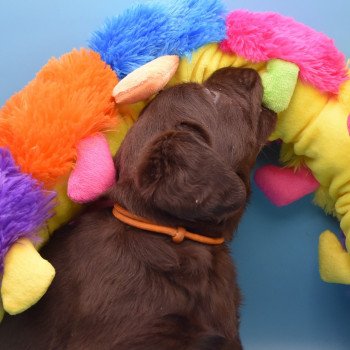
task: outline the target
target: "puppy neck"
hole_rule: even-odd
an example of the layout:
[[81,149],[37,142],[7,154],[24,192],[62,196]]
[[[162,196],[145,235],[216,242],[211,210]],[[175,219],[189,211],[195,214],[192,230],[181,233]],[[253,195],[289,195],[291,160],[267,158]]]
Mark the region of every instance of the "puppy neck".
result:
[[172,227],[160,225],[133,214],[123,208],[119,205],[115,203],[113,211],[113,215],[120,221],[133,227],[141,229],[145,231],[166,235],[171,237],[174,243],[182,243],[186,239],[187,239],[204,244],[213,245],[219,245],[225,242],[224,237],[214,238],[210,237],[201,235],[197,233],[193,233],[188,231],[182,227]]
[[203,222],[191,221],[191,222],[182,220],[158,209],[151,207],[144,202],[133,192],[131,187],[127,186],[128,190],[125,190],[124,186],[117,186],[110,193],[109,201],[118,204],[129,212],[150,222],[158,224],[158,225],[174,227],[184,227],[187,231],[199,233],[203,236],[214,238],[219,238],[223,237],[226,241],[232,240],[233,233],[236,229],[240,218],[244,210],[237,211],[227,218],[226,220],[218,222]]

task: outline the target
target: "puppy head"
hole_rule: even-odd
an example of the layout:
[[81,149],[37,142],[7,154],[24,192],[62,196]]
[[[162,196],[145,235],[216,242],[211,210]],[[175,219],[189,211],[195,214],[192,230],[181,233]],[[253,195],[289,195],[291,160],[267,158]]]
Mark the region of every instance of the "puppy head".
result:
[[229,218],[240,216],[245,206],[249,192],[249,173],[261,147],[272,130],[275,122],[275,115],[268,110],[262,108],[262,88],[259,76],[253,69],[224,68],[214,73],[203,85],[190,83],[176,86],[163,91],[145,108],[140,117],[126,137],[116,157],[116,164],[118,171],[118,180],[114,191],[116,198],[129,209],[140,215],[156,218],[191,228],[203,225],[219,225]]

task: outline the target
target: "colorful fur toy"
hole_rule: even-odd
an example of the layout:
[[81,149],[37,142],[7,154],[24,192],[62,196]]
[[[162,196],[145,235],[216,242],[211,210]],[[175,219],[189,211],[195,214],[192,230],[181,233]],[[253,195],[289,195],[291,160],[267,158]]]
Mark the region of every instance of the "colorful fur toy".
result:
[[[95,33],[90,42],[91,49],[74,50],[58,59],[52,59],[24,89],[12,97],[0,111],[0,175],[1,179],[0,202],[2,214],[0,218],[0,264],[3,268],[1,292],[4,309],[11,314],[20,313],[37,302],[47,289],[54,276],[54,268],[38,254],[34,248],[45,242],[55,229],[73,217],[79,210],[77,203],[83,203],[97,198],[113,184],[115,177],[111,159],[129,127],[152,96],[164,87],[184,82],[202,82],[217,69],[230,66],[254,68],[260,72],[264,87],[264,103],[276,112],[281,112],[275,135],[289,144],[302,127],[329,101],[330,115],[349,113],[349,88],[344,57],[327,37],[291,19],[276,14],[236,11],[227,16],[219,0],[181,0],[164,4],[152,3],[135,6],[120,16],[107,21],[103,29]],[[309,115],[303,107],[308,102]],[[309,145],[303,144],[305,151]]]
[[[347,238],[347,248],[350,253],[350,219],[347,189],[348,184],[346,160],[350,137],[350,76],[344,55],[336,49],[332,40],[320,33],[290,18],[274,13],[253,13],[241,10],[233,12],[226,17],[226,36],[220,44],[208,44],[201,47],[189,57],[182,58],[178,69],[169,85],[187,81],[202,82],[217,69],[227,66],[250,67],[259,71],[263,80],[265,105],[279,113],[277,127],[270,140],[279,139],[283,141],[281,160],[297,170],[285,169],[278,169],[268,166],[258,172],[256,178],[258,185],[278,203],[289,202],[318,189],[315,202],[340,219],[342,228]],[[326,231],[320,238],[320,271],[323,281],[350,284],[350,255],[345,251],[332,233]],[[100,52],[114,53],[119,48],[118,41],[110,40],[110,33],[121,33],[119,21],[112,22],[102,31],[97,33],[92,42],[92,47]],[[170,44],[161,50],[167,54],[176,54]],[[139,37],[141,47],[148,47],[149,43],[145,37]],[[144,52],[138,52],[137,57],[141,57]],[[158,51],[148,50],[153,53]]]
[[[107,49],[98,52],[90,49],[74,50],[58,59],[51,59],[24,89],[10,98],[0,111],[0,174],[1,178],[0,201],[1,208],[0,225],[0,269],[2,274],[1,293],[4,309],[12,315],[21,312],[37,302],[46,291],[55,274],[54,268],[38,254],[34,247],[40,247],[54,230],[74,216],[79,210],[77,203],[87,202],[96,198],[113,184],[115,176],[111,155],[115,153],[126,132],[151,95],[166,85],[179,64],[178,56],[166,56],[154,61],[155,70],[146,65],[146,73],[143,77],[143,89],[148,88],[147,92],[133,98],[146,100],[129,106],[116,106],[112,92],[120,77],[124,77],[129,73],[162,54],[161,49],[170,49],[177,55],[189,55],[207,42],[218,42],[225,36],[225,25],[222,5],[217,1],[182,1],[165,5],[157,4],[139,5],[105,25],[109,42],[119,42],[114,53]],[[124,89],[130,94],[128,82]],[[150,73],[155,79],[148,79]],[[183,23],[179,27],[179,18]],[[94,39],[98,43],[98,34]],[[117,94],[122,92],[119,86]],[[117,28],[112,27],[118,22]]]

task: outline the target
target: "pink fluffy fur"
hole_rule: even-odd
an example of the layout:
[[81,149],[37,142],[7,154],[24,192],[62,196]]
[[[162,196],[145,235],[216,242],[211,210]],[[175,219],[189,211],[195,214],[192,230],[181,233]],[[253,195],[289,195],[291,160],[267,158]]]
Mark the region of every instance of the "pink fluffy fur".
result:
[[86,203],[95,200],[110,188],[114,183],[116,174],[114,164],[106,138],[103,134],[96,134],[80,141],[77,148],[77,161],[68,181],[68,188],[67,190],[69,198],[78,203]]
[[243,10],[238,10],[229,14],[227,18],[227,38],[220,44],[223,51],[237,54],[253,62],[259,62],[277,58],[292,62],[298,65],[300,69],[300,77],[303,81],[312,85],[322,91],[337,94],[340,86],[347,78],[345,56],[336,49],[333,41],[325,35],[310,28],[303,24],[297,22],[291,18],[283,16],[279,14],[269,12],[263,13],[255,13]]

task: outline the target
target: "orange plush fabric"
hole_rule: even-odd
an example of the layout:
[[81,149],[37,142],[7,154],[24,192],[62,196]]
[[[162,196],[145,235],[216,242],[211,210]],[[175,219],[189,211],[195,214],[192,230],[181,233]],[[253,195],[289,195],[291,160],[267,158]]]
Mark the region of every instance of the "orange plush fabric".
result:
[[28,173],[44,183],[46,188],[54,186],[60,177],[66,174],[72,169],[76,156],[76,145],[84,138],[92,135],[97,132],[114,129],[117,122],[117,110],[111,93],[118,80],[116,75],[108,65],[100,59],[100,55],[90,50],[82,49],[74,50],[58,59],[52,58],[25,88],[10,98],[0,111],[0,147],[7,147],[23,172]]

